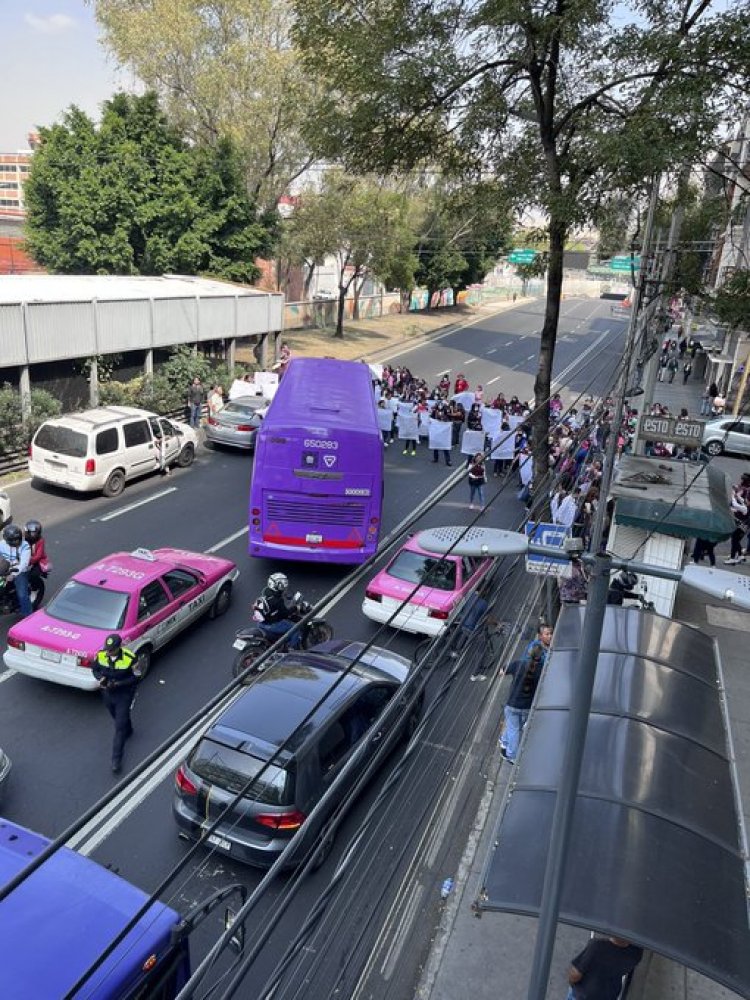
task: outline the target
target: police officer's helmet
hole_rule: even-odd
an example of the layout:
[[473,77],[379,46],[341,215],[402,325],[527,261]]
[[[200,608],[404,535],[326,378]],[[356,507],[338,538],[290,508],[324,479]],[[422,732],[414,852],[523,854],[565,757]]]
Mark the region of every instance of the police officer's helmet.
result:
[[120,635],[113,633],[106,637],[104,644],[104,647],[107,652],[114,653],[119,651],[122,645],[122,641]]
[[43,531],[42,524],[37,520],[33,519],[28,521],[27,521],[24,527],[24,534],[27,541],[31,544],[37,542],[41,539]]
[[9,546],[14,547],[20,546],[23,540],[23,534],[21,528],[16,525],[12,524],[5,527],[3,531],[3,539]]
[[630,571],[622,570],[617,576],[616,580],[619,586],[624,590],[630,591],[637,585],[638,579],[636,574]]
[[270,575],[267,582],[267,587],[271,590],[279,592],[283,592],[288,589],[289,583],[287,576],[282,573],[275,573]]

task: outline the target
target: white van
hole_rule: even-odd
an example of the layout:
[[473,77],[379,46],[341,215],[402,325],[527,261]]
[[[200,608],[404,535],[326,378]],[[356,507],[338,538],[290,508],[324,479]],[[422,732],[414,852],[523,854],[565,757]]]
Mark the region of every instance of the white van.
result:
[[156,471],[160,468],[162,441],[164,446],[166,464],[186,467],[192,464],[198,442],[197,432],[183,422],[165,418],[139,408],[123,406],[104,406],[46,421],[37,430],[30,446],[28,467],[31,478],[82,492],[102,491],[106,497],[114,497],[121,493],[127,481]]

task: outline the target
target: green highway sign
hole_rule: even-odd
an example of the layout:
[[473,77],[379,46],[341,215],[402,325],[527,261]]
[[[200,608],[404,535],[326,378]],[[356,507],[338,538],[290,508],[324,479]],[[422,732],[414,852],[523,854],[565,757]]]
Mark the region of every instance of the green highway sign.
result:
[[529,249],[513,249],[508,257],[508,262],[515,264],[524,264],[533,263],[538,254],[538,251]]
[[610,271],[631,271],[631,264],[636,270],[640,268],[640,256],[638,255],[633,258],[629,256],[617,256],[610,259],[609,264]]

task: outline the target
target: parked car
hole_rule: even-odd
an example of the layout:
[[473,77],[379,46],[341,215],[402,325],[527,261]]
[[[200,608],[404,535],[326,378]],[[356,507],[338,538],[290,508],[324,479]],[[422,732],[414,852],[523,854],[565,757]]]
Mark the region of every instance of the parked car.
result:
[[141,670],[144,676],[150,665],[152,653],[205,613],[214,618],[227,611],[238,571],[233,562],[216,556],[171,548],[151,550],[144,549],[115,553],[78,572],[58,592],[48,605],[15,624],[9,631],[3,659],[7,667],[27,675],[86,690],[99,688],[91,670],[95,658],[108,634],[118,633],[127,647],[139,655]]
[[123,406],[104,406],[44,421],[36,432],[30,448],[28,466],[31,478],[82,492],[102,491],[108,497],[119,496],[128,481],[157,471],[161,465],[160,453],[163,440],[167,465],[191,466],[199,440],[196,431],[183,422],[169,419],[139,408]]
[[[361,775],[385,732],[376,723],[388,702],[397,696],[410,671],[410,661],[388,650],[372,646],[361,661],[351,666],[365,644],[335,639],[311,649],[282,655],[210,726],[176,774],[173,814],[182,836],[195,841],[252,779],[248,792],[233,806],[206,842],[231,858],[265,868],[276,860],[363,740],[369,740],[371,749],[331,806],[332,811]],[[289,865],[299,864],[315,844],[315,864],[322,863],[332,844],[332,835],[316,844],[326,817],[305,827],[308,833]],[[421,706],[397,722],[403,737],[414,731]]]
[[10,759],[6,753],[0,748],[0,801],[1,801],[6,791],[8,781],[12,766]]
[[492,566],[493,559],[451,555],[439,557],[422,549],[414,538],[410,538],[386,567],[367,584],[362,607],[363,613],[370,619],[405,631],[434,637],[443,633],[460,611],[469,594],[479,585]]
[[10,497],[7,492],[0,490],[0,530],[12,521],[12,506]]
[[205,429],[205,439],[207,444],[222,445],[245,449],[254,449],[256,434],[270,402],[262,397],[244,396],[233,400],[215,414],[209,416]]
[[725,452],[746,456],[750,456],[750,417],[722,417],[707,422],[704,428],[702,439],[702,447],[710,456],[718,456]]

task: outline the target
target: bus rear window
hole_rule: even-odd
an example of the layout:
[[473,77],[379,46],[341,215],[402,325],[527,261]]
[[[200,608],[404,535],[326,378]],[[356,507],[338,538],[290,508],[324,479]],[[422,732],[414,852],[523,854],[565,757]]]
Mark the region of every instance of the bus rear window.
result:
[[88,439],[86,435],[66,427],[52,424],[44,424],[39,429],[34,439],[34,446],[59,454],[75,458],[86,458]]
[[283,768],[265,762],[251,755],[205,738],[198,746],[189,762],[189,766],[194,773],[208,782],[230,792],[236,793],[241,791],[251,779],[255,779],[247,795],[254,800],[271,805],[288,805],[293,799],[293,781],[291,773]]

